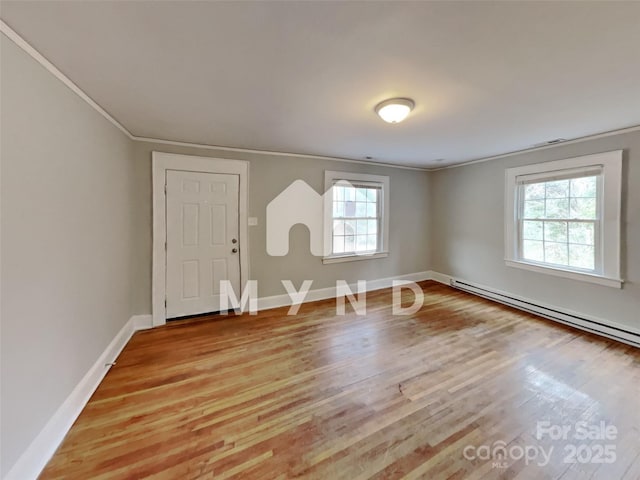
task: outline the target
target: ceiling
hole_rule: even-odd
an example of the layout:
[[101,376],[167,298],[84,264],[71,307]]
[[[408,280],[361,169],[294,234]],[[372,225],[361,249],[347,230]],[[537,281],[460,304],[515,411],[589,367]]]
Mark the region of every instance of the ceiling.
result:
[[[0,5],[2,19],[136,136],[231,147],[331,156],[424,167],[441,166],[523,149],[558,137],[569,139],[640,124],[640,2],[499,2],[261,2],[113,1],[71,2],[3,1]],[[390,126],[375,116],[374,105],[395,95],[414,98],[417,107],[404,123]]]

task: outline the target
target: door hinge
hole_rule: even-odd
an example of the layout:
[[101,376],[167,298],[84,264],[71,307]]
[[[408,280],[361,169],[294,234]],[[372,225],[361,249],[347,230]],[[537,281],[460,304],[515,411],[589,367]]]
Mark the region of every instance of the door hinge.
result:
[[167,192],[167,184],[164,185],[164,191],[166,195]]
[[164,302],[165,308],[167,307],[167,302],[166,298]]

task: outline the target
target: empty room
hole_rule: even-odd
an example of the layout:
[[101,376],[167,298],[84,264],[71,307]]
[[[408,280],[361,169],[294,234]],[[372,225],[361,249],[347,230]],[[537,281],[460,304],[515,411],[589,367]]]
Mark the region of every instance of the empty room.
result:
[[640,1],[364,1],[0,0],[0,479],[6,480],[59,479],[346,479],[562,479],[640,480]]

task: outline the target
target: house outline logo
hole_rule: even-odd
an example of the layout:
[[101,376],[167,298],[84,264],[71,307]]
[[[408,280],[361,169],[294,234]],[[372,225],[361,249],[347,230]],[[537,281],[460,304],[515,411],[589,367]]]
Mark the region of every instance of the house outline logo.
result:
[[[266,245],[267,253],[271,256],[286,256],[289,251],[289,234],[292,227],[298,224],[305,225],[309,231],[310,253],[315,256],[324,257],[331,255],[331,246],[330,237],[325,240],[324,228],[325,218],[325,212],[330,212],[332,207],[333,193],[333,187],[329,188],[325,193],[321,195],[303,180],[299,179],[293,182],[267,205],[266,212]],[[342,180],[335,185],[344,186],[352,186],[350,182]]]

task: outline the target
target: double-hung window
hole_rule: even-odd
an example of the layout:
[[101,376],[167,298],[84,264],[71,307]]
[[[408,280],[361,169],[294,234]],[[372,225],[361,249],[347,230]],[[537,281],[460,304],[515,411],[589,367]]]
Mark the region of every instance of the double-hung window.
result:
[[611,286],[620,286],[619,256],[620,242],[621,150],[522,167],[507,169],[506,213],[506,260],[508,265]]
[[374,258],[387,256],[388,234],[388,201],[389,177],[374,175],[325,171],[325,233],[326,251],[331,252],[323,258],[324,263]]

